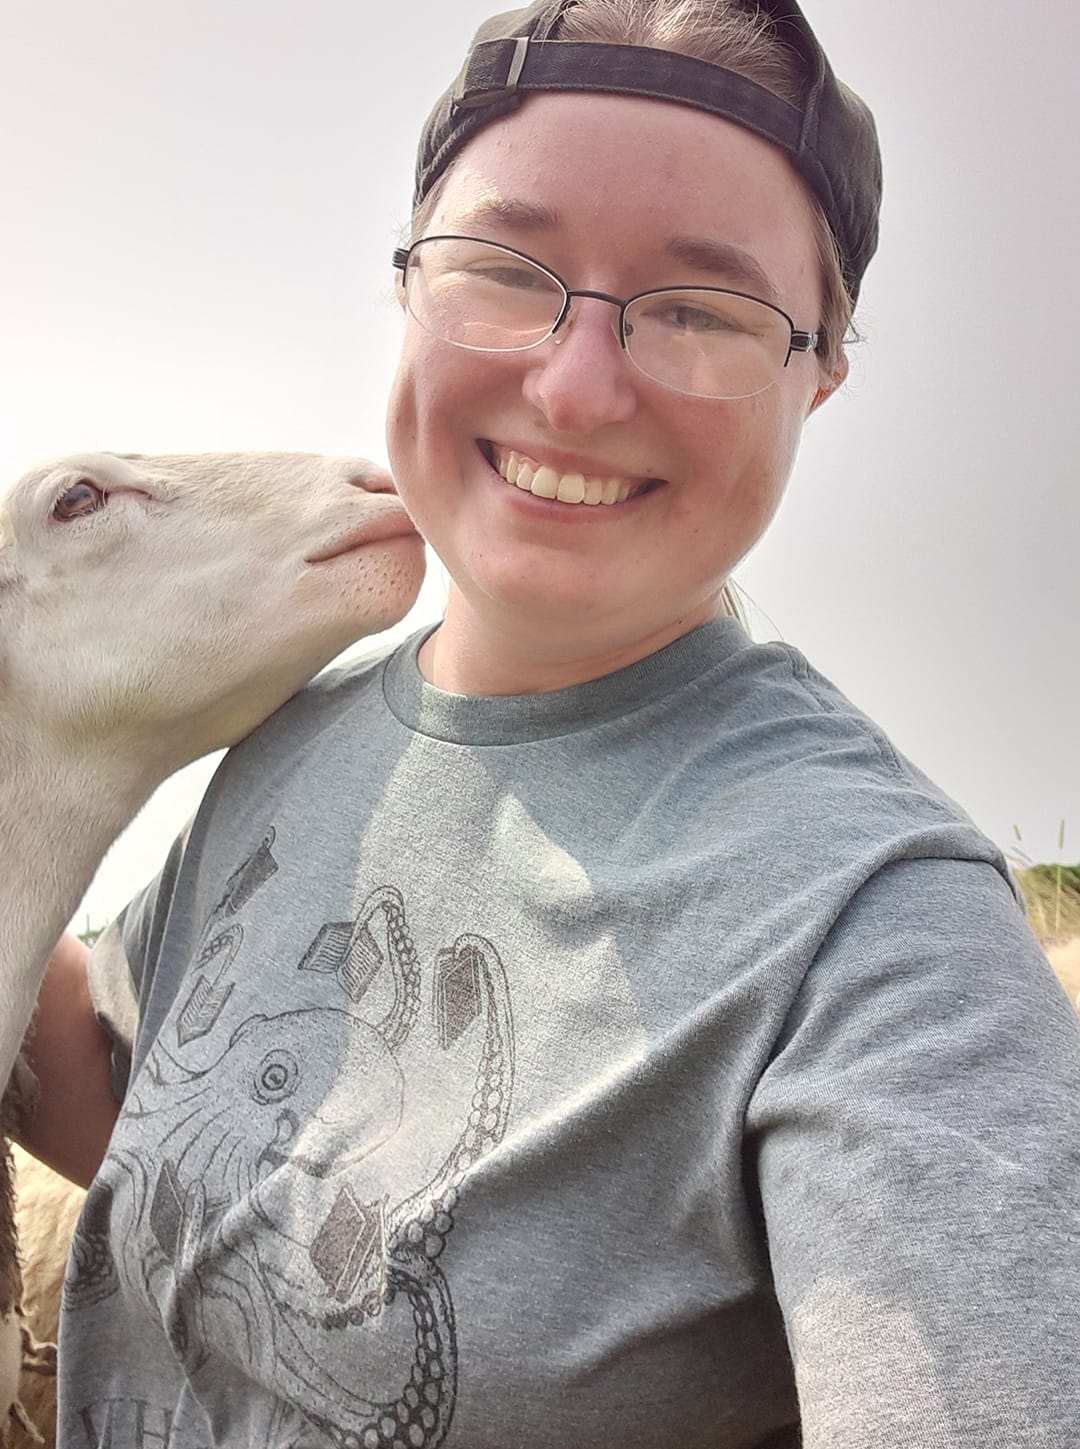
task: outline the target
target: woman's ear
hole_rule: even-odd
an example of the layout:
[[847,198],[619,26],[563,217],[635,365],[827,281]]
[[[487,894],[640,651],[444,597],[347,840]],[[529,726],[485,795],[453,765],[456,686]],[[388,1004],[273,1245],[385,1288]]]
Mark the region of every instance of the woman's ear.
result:
[[842,356],[836,366],[831,373],[823,377],[820,385],[810,400],[805,416],[808,417],[842,386],[848,375],[849,365],[846,356]]

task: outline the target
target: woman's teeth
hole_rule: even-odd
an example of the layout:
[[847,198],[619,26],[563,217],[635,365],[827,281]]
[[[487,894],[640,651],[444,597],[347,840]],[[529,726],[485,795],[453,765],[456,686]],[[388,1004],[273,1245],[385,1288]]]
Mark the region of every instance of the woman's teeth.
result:
[[541,465],[516,453],[499,451],[494,454],[495,468],[507,482],[538,497],[556,500],[567,504],[610,505],[624,502],[638,490],[639,485],[617,479],[586,478],[579,473],[559,474],[551,466]]

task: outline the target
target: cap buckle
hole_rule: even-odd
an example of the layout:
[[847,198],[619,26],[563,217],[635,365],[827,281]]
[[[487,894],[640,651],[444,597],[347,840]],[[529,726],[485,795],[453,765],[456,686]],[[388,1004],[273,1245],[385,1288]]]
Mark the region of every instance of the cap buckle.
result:
[[[513,37],[513,46],[504,80],[494,83],[490,74],[492,50],[497,46],[500,51],[506,48],[507,41],[477,45],[470,53],[455,84],[452,103],[454,109],[473,109],[485,106],[498,99],[514,95],[526,60],[530,40],[528,36]],[[479,51],[488,52],[482,58],[485,63],[482,67],[474,64],[480,58]],[[482,69],[485,73],[482,80],[474,73]],[[470,73],[475,76],[470,84]]]

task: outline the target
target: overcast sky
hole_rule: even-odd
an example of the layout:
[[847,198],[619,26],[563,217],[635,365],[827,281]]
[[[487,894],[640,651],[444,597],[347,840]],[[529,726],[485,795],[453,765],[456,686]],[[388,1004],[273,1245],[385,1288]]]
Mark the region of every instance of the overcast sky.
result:
[[[1076,256],[1080,203],[1074,100],[1080,7],[1061,0],[1026,8],[996,0],[973,7],[929,1],[806,0],[805,7],[840,75],[873,105],[881,133],[887,183],[882,246],[863,287],[860,344],[847,388],[810,422],[789,494],[771,531],[736,576],[759,606],[755,633],[795,643],[1007,849],[1017,823],[1034,858],[1056,859],[1058,820],[1067,819],[1065,859],[1080,857],[1080,771],[1076,759],[1079,497],[1075,452],[1079,421]],[[474,25],[494,7],[479,0],[418,0],[382,8],[362,0],[97,0],[3,0],[0,57],[0,456],[4,480],[45,457],[85,448],[147,452],[284,448],[385,457],[383,411],[400,331],[388,259],[408,212],[415,138],[432,101],[457,71]],[[169,840],[195,806],[209,767],[201,764],[167,785],[106,862],[84,909],[100,924],[156,869]],[[438,616],[443,585],[436,564],[408,627]]]

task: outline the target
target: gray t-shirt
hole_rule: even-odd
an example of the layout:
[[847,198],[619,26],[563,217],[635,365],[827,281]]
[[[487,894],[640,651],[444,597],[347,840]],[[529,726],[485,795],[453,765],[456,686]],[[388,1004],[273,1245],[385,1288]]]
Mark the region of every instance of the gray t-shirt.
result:
[[228,756],[163,873],[105,936],[91,959],[95,1000],[117,1039],[118,1126],[79,1227],[64,1295],[59,1437],[63,1445],[379,1449],[795,1449],[842,1449],[1075,1449],[1080,1418],[1080,1172],[1080,1030],[1025,923],[1000,852],[793,648],[752,644],[737,622],[724,618],[617,674],[559,692],[512,699],[449,696],[422,683],[414,639],[393,654],[325,674]]

